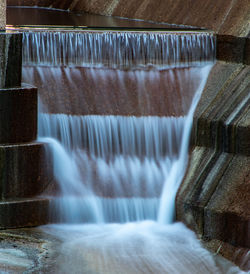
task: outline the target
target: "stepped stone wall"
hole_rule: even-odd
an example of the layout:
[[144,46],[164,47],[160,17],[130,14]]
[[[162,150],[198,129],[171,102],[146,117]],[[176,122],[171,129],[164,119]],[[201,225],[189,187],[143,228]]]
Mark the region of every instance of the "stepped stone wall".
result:
[[45,199],[37,198],[52,180],[52,165],[46,154],[46,144],[36,142],[37,132],[37,89],[30,86],[21,86],[21,79],[22,49],[22,34],[8,31],[5,31],[5,0],[0,0],[0,29],[4,29],[0,33],[0,228],[40,225],[48,222],[48,215],[47,210],[49,201]]
[[205,240],[208,247],[215,251],[219,248],[221,254],[236,263],[244,269],[249,270],[250,256],[249,252],[250,244],[250,232],[249,228],[250,222],[250,131],[250,66],[242,63],[228,63],[220,61],[216,63],[211,72],[196,111],[194,122],[193,142],[194,146],[190,156],[189,168],[176,198],[177,220],[183,221],[187,225]]

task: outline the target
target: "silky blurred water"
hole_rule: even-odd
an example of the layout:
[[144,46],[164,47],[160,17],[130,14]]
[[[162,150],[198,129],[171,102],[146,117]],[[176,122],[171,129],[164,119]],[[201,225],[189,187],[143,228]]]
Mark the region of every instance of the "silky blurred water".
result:
[[[43,33],[24,34],[24,60],[23,77],[24,81],[37,84],[46,95],[40,93],[39,140],[48,143],[53,160],[54,173],[59,189],[51,204],[51,218],[62,224],[46,226],[41,229],[60,239],[59,255],[55,263],[55,273],[127,273],[241,273],[238,268],[225,261],[219,260],[201,246],[194,233],[180,223],[174,223],[174,204],[176,193],[185,173],[188,161],[188,151],[193,115],[210,71],[215,54],[215,45],[213,35],[200,33],[180,35],[174,34],[146,33],[142,34],[110,33]],[[135,97],[137,101],[135,115],[130,115],[133,111]],[[126,115],[113,115],[120,110]],[[168,93],[165,99],[159,93]],[[162,115],[153,114],[159,110]],[[160,81],[161,85],[155,85]]]

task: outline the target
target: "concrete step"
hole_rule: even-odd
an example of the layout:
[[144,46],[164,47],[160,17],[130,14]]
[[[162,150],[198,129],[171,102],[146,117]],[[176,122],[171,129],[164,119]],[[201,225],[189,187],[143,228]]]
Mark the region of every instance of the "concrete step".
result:
[[220,255],[229,260],[238,266],[243,270],[245,271],[249,271],[250,269],[250,255],[249,248],[240,247],[236,247],[225,242],[218,240],[214,239],[212,240],[202,241],[203,246],[205,247],[216,255]]
[[218,239],[229,243],[235,246],[250,247],[250,237],[249,232],[250,214],[249,210],[250,206],[250,158],[244,155],[226,153],[203,147],[196,147],[191,154],[189,168],[177,196],[177,220],[181,220],[205,239]]
[[176,199],[177,215],[177,220],[182,221],[207,241],[219,241],[238,247],[250,249],[250,233],[249,229],[250,219],[250,125],[250,110],[249,106],[250,98],[249,87],[250,75],[250,66],[239,64],[221,62],[217,62],[214,66],[211,72],[199,103],[195,113],[192,139],[193,149],[190,156],[190,161],[188,170],[179,191]]
[[49,217],[49,206],[50,200],[46,198],[25,198],[23,199],[16,199],[12,200],[0,201],[0,229],[26,227],[36,226],[46,224],[50,222]]
[[32,143],[28,143],[5,145],[0,145],[0,201],[11,198],[33,197],[42,193],[53,180],[52,160],[47,152],[47,144],[36,142]]
[[29,85],[25,85],[21,87],[0,89],[0,144],[21,143],[26,142],[30,142],[35,140],[37,136],[37,89]]
[[1,48],[0,55],[0,88],[17,87],[21,85],[21,77],[22,55],[22,35],[23,34],[11,31],[7,32],[0,32],[0,50]]
[[239,153],[247,155],[250,155],[250,92],[250,66],[239,64],[229,64],[221,62],[217,62],[211,72],[207,83],[196,111],[194,119],[193,138],[193,144],[199,146],[203,146],[230,153]]

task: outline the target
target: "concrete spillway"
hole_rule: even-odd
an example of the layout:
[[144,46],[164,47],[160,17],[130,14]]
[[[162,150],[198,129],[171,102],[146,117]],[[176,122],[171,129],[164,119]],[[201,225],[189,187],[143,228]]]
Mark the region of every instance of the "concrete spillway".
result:
[[[215,55],[215,42],[212,33],[194,32],[190,33],[138,32],[92,32],[86,31],[78,32],[36,31],[24,33],[23,44],[23,80],[42,87],[41,92],[45,90],[51,101],[57,102],[53,107],[46,99],[46,95],[41,93],[43,111],[49,113],[40,115],[40,136],[54,138],[63,144],[61,149],[57,143],[52,142],[55,173],[63,195],[61,202],[62,209],[58,212],[66,221],[75,222],[88,221],[81,212],[89,211],[88,206],[89,194],[96,203],[89,206],[96,209],[86,216],[92,215],[91,221],[99,222],[119,221],[123,222],[150,219],[173,220],[173,206],[178,185],[183,177],[187,160],[188,143],[192,122],[192,115],[199,98]],[[147,117],[95,116],[96,106],[100,105],[98,114],[130,114],[131,109],[136,116],[147,115],[159,115],[158,109],[162,110],[161,116],[169,115],[168,118]],[[160,99],[155,93],[156,85],[160,86],[166,102],[150,100],[150,96]],[[71,174],[67,182],[65,175],[65,166],[64,161],[68,163],[69,169],[66,173]],[[51,115],[50,111],[74,114],[70,116],[57,114]],[[99,200],[99,196],[113,198],[114,200]],[[91,116],[74,116],[84,111]],[[72,100],[72,94],[78,104],[76,109]],[[63,147],[67,149],[69,155],[63,154]],[[82,165],[85,172],[76,171]],[[127,100],[125,96],[131,97],[131,102]],[[85,187],[76,182],[80,180]],[[162,192],[173,193],[168,196]],[[171,185],[165,189],[164,184]],[[85,201],[81,202],[80,194]],[[80,101],[80,93],[84,99]],[[51,100],[53,97],[61,100]],[[78,192],[76,199],[73,195]],[[71,69],[65,68],[66,64]],[[110,97],[115,99],[110,102]],[[70,170],[75,170],[73,175]],[[109,103],[105,107],[104,102]]]
[[[215,108],[212,103],[214,97],[213,93],[209,92],[209,84],[206,89],[208,96],[207,105],[202,100],[197,110],[203,109],[203,117],[209,117],[214,125],[210,127],[207,123],[207,119],[203,120],[199,118],[197,126],[196,144],[204,145],[211,148],[215,148],[216,150],[202,148],[198,148],[192,153],[191,169],[183,183],[183,187],[180,191],[177,201],[178,212],[177,216],[182,219],[199,233],[204,233],[205,237],[214,237],[234,244],[249,245],[245,241],[246,237],[244,231],[247,223],[248,213],[246,212],[242,213],[242,209],[244,210],[245,201],[247,196],[243,196],[243,203],[236,206],[236,202],[232,204],[232,200],[230,192],[227,192],[230,198],[224,199],[225,203],[217,202],[215,193],[228,189],[228,186],[237,190],[235,193],[240,193],[236,183],[235,178],[228,167],[246,166],[246,169],[241,169],[243,181],[247,173],[248,159],[247,138],[244,137],[247,132],[247,105],[248,99],[244,96],[247,92],[247,76],[248,68],[243,66],[221,64],[219,63],[212,72],[210,79],[221,78],[221,84],[218,85],[218,90],[224,83],[224,77],[223,66],[227,71],[236,69],[231,75],[231,79],[237,79],[240,84],[235,86],[234,83],[226,82],[225,86],[220,91],[220,95],[225,94],[226,90],[229,90],[228,100],[223,100],[223,96],[217,97],[216,104],[219,110],[223,104],[229,111],[233,110],[232,114],[228,115],[226,114],[221,116],[220,111],[216,111],[217,115],[213,115]],[[242,232],[239,238],[235,233],[232,226],[229,233],[221,233],[225,222],[230,222],[232,214],[237,216],[236,221]],[[186,182],[194,180],[193,176],[197,176],[196,187],[192,188],[194,184],[188,186]],[[218,229],[214,229],[208,222],[218,224],[218,220],[223,220],[219,222]],[[223,179],[225,174],[233,183],[229,185]],[[225,208],[226,215],[223,213],[218,215],[218,208]],[[208,192],[204,193],[199,191],[206,185]],[[197,196],[199,197],[198,208],[201,207],[201,210],[196,210]],[[237,131],[233,130],[235,123],[242,126],[237,128]],[[241,157],[232,155],[234,152],[243,154]],[[200,164],[197,169],[197,159],[200,159]],[[218,166],[224,166],[218,173]],[[239,141],[233,136],[241,136]],[[208,163],[202,161],[202,159],[208,159]],[[211,136],[209,141],[204,136]],[[88,108],[87,112],[94,111]],[[175,115],[180,110],[174,111]],[[221,155],[219,150],[223,150]],[[164,115],[164,109],[161,115]]]

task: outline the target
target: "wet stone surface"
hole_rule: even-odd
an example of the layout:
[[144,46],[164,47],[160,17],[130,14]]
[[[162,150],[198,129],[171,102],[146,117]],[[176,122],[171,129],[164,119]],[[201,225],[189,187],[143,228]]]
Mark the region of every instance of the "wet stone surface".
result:
[[51,265],[53,261],[53,257],[55,253],[55,248],[52,247],[57,243],[55,239],[49,239],[48,235],[46,235],[46,239],[44,234],[40,233],[34,229],[20,229],[16,230],[7,230],[0,232],[0,273],[53,273]]
[[[0,273],[70,273],[87,273],[128,273],[158,273],[150,271],[156,271],[160,266],[154,263],[150,264],[150,259],[145,248],[148,240],[144,238],[145,242],[140,246],[133,242],[134,249],[131,251],[131,243],[126,243],[120,251],[115,251],[121,243],[117,234],[109,236],[105,233],[108,231],[93,226],[94,231],[85,230],[86,235],[84,236],[80,233],[75,231],[76,235],[72,236],[72,232],[68,233],[60,230],[56,231],[50,228],[32,228],[9,230],[2,230],[0,233]],[[197,273],[211,273],[215,266],[219,273],[242,273],[239,269],[235,267],[228,261],[222,257],[213,255],[212,269],[206,268],[210,263],[206,262],[207,258],[206,251],[201,252],[205,252],[201,261],[197,260],[191,263],[197,266]],[[190,270],[193,266],[188,262],[183,254],[188,253],[189,247],[184,251],[185,245],[182,247],[183,253],[179,251],[181,245],[184,243],[178,242],[183,236],[177,236],[176,249],[172,251],[173,253],[180,252],[177,259],[175,257],[173,265],[178,266],[170,272],[168,267],[163,273],[175,273],[187,266],[186,273],[191,273]],[[157,261],[163,259],[163,250],[159,249],[159,254],[153,256],[152,263],[156,257]],[[100,235],[104,240],[103,244],[94,243]],[[135,240],[143,239],[143,233],[136,233]],[[99,230],[102,234],[95,236],[95,230]],[[139,269],[136,265],[137,260],[141,263]],[[102,261],[104,257],[104,250],[106,250],[105,261]],[[127,257],[122,256],[127,252],[129,252]],[[136,253],[136,250],[141,250],[142,253]],[[167,241],[166,246],[172,245]],[[132,268],[136,272],[130,272]],[[109,246],[111,242],[115,245]],[[175,244],[176,239],[172,238]],[[72,240],[78,238],[76,242]],[[92,240],[88,240],[89,236]]]
[[[22,33],[6,32],[0,32],[0,50],[1,48],[0,55],[0,88],[4,88],[17,87],[21,85],[21,78],[22,48]],[[0,16],[1,18],[1,13]]]

